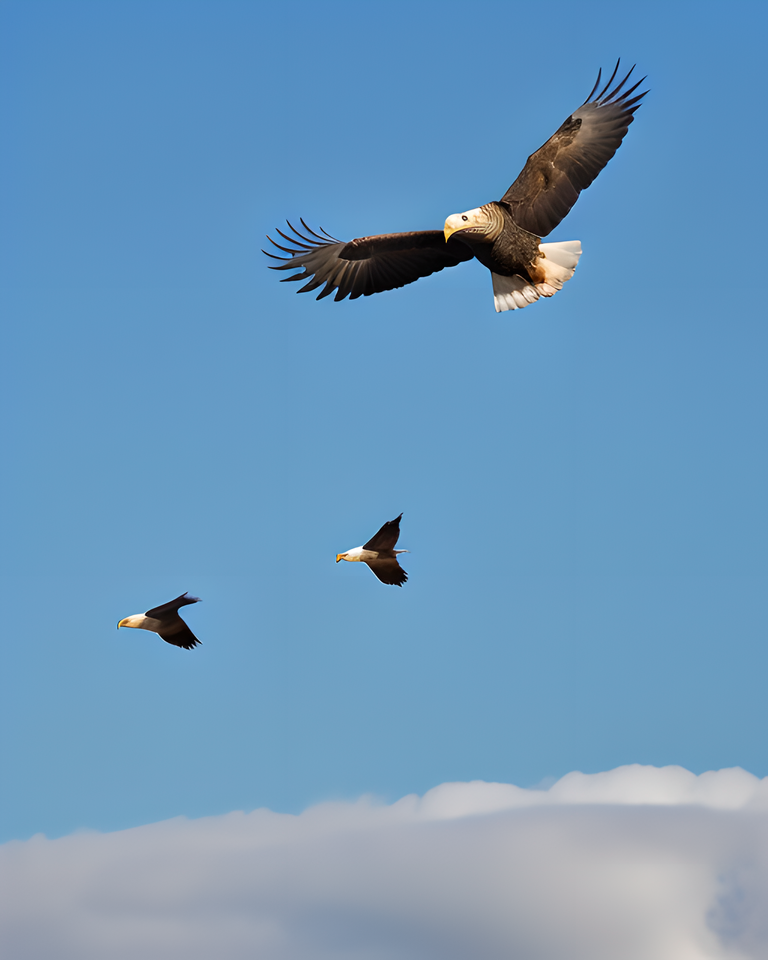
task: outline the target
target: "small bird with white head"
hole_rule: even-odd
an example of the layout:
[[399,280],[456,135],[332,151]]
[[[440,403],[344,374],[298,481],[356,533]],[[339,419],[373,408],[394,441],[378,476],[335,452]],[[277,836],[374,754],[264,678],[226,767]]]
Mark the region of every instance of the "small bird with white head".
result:
[[181,606],[200,602],[200,598],[193,597],[186,593],[169,602],[158,606],[147,611],[143,614],[132,615],[121,620],[117,625],[118,629],[125,627],[141,629],[156,633],[166,642],[184,649],[192,649],[202,642],[197,639],[188,626],[179,615],[178,611]]
[[410,551],[394,549],[399,537],[401,513],[397,518],[384,524],[376,534],[362,546],[353,548],[345,552],[336,555],[336,561],[363,562],[367,564],[378,579],[385,584],[401,586],[407,581],[409,575],[399,566],[397,555]]

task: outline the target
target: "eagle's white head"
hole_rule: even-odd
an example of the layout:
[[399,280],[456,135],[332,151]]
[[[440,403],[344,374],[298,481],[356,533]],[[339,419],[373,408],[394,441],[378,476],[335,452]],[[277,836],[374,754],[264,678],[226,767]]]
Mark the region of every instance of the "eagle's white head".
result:
[[137,615],[132,615],[123,619],[118,623],[117,628],[125,627],[143,629],[156,632],[161,625],[160,621],[147,617],[142,613]]
[[457,213],[448,217],[445,222],[444,233],[446,241],[455,233],[463,230],[472,229],[479,229],[484,233],[491,224],[487,211],[481,207],[469,210],[463,213]]

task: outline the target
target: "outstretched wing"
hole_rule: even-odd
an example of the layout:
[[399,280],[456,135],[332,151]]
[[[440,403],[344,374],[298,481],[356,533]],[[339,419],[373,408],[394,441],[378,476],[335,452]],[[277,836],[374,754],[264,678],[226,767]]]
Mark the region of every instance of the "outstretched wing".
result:
[[631,97],[643,79],[621,93],[634,68],[609,92],[619,67],[619,62],[607,84],[596,94],[602,77],[600,71],[593,89],[584,104],[575,111],[540,149],[530,156],[523,170],[501,200],[509,206],[515,222],[524,229],[540,237],[546,236],[567,214],[575,203],[581,191],[588,187],[616,152],[633,120],[633,115],[647,91]]
[[184,649],[191,649],[201,643],[192,632],[185,622],[176,614],[173,621],[159,631],[159,636],[168,643]]
[[407,573],[402,569],[396,559],[386,559],[382,560],[365,561],[377,578],[385,584],[401,586],[407,581],[408,577]]
[[397,518],[384,524],[370,540],[363,545],[363,549],[380,552],[384,552],[393,550],[398,540],[400,533],[400,528],[399,526],[402,513]]
[[194,603],[199,602],[200,598],[190,596],[187,592],[173,600],[146,611],[145,616],[151,618],[161,620],[177,611],[182,606]]
[[304,271],[282,279],[286,281],[309,280],[298,292],[312,291],[325,284],[317,299],[324,298],[336,290],[335,301],[341,300],[349,295],[351,299],[401,287],[418,279],[473,258],[473,254],[467,245],[451,239],[447,242],[442,231],[426,231],[365,237],[346,242],[336,240],[324,231],[322,236],[311,230],[302,219],[301,223],[309,236],[305,236],[289,223],[293,236],[277,231],[291,246],[283,246],[268,237],[272,245],[291,256],[283,257],[264,251],[268,256],[284,262],[270,269]]
[[145,613],[146,617],[161,621],[163,627],[157,631],[159,636],[166,642],[185,649],[191,649],[201,643],[178,614],[178,609],[182,606],[198,602],[201,598],[193,597],[186,593],[169,602],[151,609]]

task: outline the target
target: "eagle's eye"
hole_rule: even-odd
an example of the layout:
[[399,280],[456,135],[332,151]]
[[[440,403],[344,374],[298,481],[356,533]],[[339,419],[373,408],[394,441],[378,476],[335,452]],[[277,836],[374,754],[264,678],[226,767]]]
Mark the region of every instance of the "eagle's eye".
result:
[[466,215],[462,215],[462,220],[466,222],[467,220],[468,222],[468,217]]

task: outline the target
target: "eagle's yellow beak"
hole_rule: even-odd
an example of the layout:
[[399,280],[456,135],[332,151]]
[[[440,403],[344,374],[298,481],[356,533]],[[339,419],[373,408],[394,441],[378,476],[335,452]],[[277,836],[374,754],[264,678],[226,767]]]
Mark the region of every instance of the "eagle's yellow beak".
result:
[[474,225],[466,214],[453,214],[446,219],[444,227],[444,235],[447,242],[454,233],[460,230],[465,229]]
[[344,554],[337,554],[336,557],[336,561],[337,563],[342,559],[344,558]]
[[127,622],[127,618],[126,618],[122,620],[117,624],[117,629],[119,629],[124,626],[125,626]]
[[462,213],[451,214],[446,220],[444,227],[444,235],[447,242],[454,233],[467,229],[481,227],[485,226],[487,218],[482,209],[482,207]]

